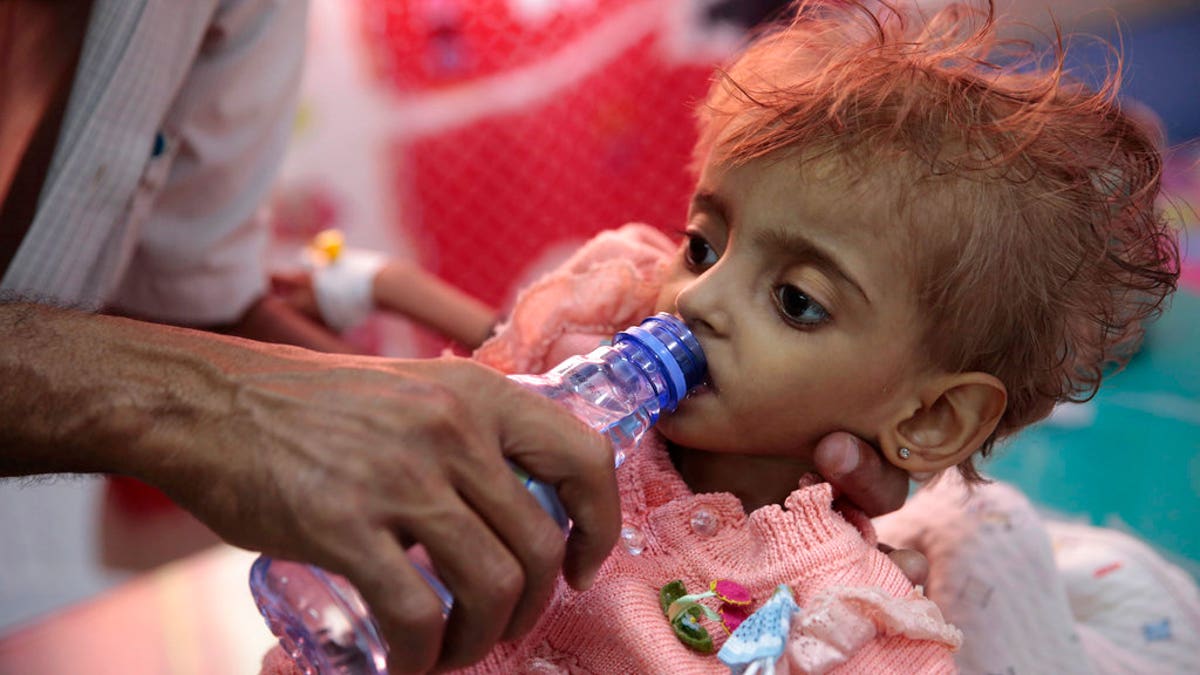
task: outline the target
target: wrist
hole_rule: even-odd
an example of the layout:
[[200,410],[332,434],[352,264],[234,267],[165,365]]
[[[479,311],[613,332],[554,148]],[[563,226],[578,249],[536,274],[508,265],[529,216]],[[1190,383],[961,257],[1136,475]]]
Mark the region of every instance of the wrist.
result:
[[42,307],[0,305],[0,321],[5,339],[0,351],[0,371],[6,383],[0,414],[4,452],[0,458],[0,475],[23,475],[57,472],[124,474],[158,485],[164,463],[185,464],[191,460],[195,431],[220,416],[233,399],[234,385],[187,347],[206,338],[199,332]]
[[342,332],[361,324],[375,308],[375,277],[387,265],[387,258],[378,252],[355,249],[344,249],[331,261],[319,264],[313,270],[313,291],[318,309],[324,322],[335,331]]

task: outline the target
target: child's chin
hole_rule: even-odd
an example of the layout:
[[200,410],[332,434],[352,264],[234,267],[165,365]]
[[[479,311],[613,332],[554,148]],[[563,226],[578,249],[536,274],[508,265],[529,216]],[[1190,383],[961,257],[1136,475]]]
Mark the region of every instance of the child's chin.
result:
[[654,428],[665,439],[672,444],[690,447],[698,440],[695,431],[689,423],[689,414],[680,406],[675,412],[662,416]]
[[674,412],[661,416],[654,427],[658,434],[668,441],[673,443],[676,442],[677,432],[677,424],[674,418],[676,413]]

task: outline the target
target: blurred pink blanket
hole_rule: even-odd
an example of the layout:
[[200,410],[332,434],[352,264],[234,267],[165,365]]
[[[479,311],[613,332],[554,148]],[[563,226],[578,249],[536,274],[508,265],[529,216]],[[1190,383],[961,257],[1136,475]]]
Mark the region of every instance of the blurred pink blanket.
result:
[[892,545],[918,549],[929,558],[931,573],[925,592],[941,607],[947,619],[964,631],[964,646],[954,657],[963,673],[1051,672],[1056,673],[1191,673],[1200,661],[1200,593],[1194,580],[1137,539],[1117,531],[1042,517],[1022,494],[1007,484],[994,483],[968,491],[956,474],[948,474],[915,494],[901,511],[875,520],[879,539]]

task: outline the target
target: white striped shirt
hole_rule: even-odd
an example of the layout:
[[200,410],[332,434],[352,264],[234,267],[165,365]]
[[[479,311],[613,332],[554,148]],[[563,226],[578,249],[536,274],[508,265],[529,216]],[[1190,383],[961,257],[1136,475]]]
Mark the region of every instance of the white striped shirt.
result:
[[269,233],[259,214],[291,129],[305,45],[307,0],[95,0],[62,127],[32,223],[0,284],[3,292],[96,311],[107,306],[145,318],[193,325],[234,321],[266,288],[263,256]]

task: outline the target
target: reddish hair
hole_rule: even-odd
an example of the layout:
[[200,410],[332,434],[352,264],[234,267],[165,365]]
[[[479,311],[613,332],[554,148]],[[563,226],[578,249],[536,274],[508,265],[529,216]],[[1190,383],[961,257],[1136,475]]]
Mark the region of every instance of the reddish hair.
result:
[[[1179,276],[1177,237],[1154,204],[1160,188],[1161,160],[1157,137],[1117,104],[1121,57],[1098,91],[1069,80],[1064,68],[1065,46],[1058,32],[1049,58],[1040,61],[1027,45],[998,39],[993,5],[979,8],[955,4],[917,22],[887,4],[801,2],[795,4],[795,18],[756,39],[727,70],[719,73],[700,112],[700,132],[694,162],[736,165],[761,157],[836,157],[848,180],[883,180],[916,251],[911,266],[925,323],[924,342],[930,363],[954,372],[981,371],[998,377],[1008,390],[1008,405],[996,430],[980,450],[986,456],[996,440],[1046,416],[1058,401],[1085,401],[1094,395],[1103,377],[1124,364],[1140,342],[1144,321],[1157,315]],[[970,458],[958,467],[967,479],[981,480]]]

